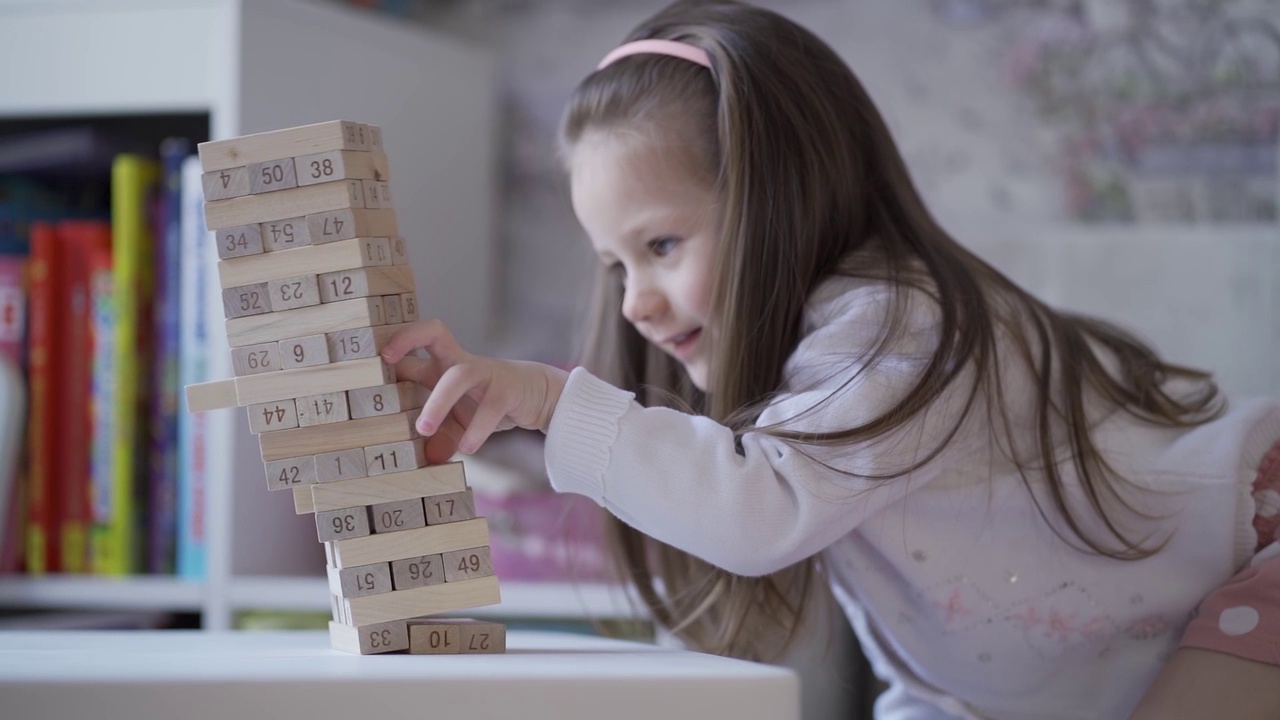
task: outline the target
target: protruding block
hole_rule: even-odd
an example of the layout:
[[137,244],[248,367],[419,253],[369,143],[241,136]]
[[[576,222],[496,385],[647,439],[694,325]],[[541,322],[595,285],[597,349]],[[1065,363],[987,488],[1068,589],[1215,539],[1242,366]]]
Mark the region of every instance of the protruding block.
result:
[[[481,578],[403,590],[363,597],[343,599],[352,622],[357,625],[418,617],[461,609],[496,604],[501,601],[496,575]],[[394,533],[380,537],[392,537],[405,533]]]
[[346,393],[341,391],[299,397],[296,401],[298,416],[299,427],[307,427],[342,422],[350,419]]
[[411,619],[406,621],[409,633],[409,654],[459,654],[461,649],[460,632],[460,627],[455,623],[426,619]]
[[263,283],[253,285],[223,289],[222,296],[225,317],[229,319],[253,316],[271,312],[268,284]]
[[471,489],[447,494],[436,495],[425,499],[426,522],[430,525],[440,525],[469,520],[476,517],[474,499]]
[[[413,439],[417,434],[413,426],[417,411],[402,414],[376,417],[331,424],[280,431],[259,436],[263,459],[270,460],[377,445],[382,443]],[[306,372],[322,369],[314,368],[296,372]],[[337,367],[340,363],[323,368]]]
[[301,156],[294,158],[298,185],[308,185],[345,179],[365,179],[386,181],[390,178],[389,167],[387,156],[382,152],[342,151],[338,150]]
[[[223,260],[242,257],[261,255],[264,251],[260,225],[256,223],[251,223],[243,226],[227,228],[216,231],[215,236],[219,258]],[[226,288],[233,285],[222,282],[221,287]],[[250,282],[236,284],[250,284]]]
[[409,648],[407,627],[404,621],[398,620],[390,622],[373,624],[358,627],[334,622],[329,622],[330,642],[333,649],[352,654],[366,655],[402,651]]
[[187,405],[189,412],[198,412],[235,407],[238,403],[236,395],[236,387],[234,379],[224,379],[185,386]]
[[397,383],[358,389],[348,391],[348,402],[352,419],[399,413],[422,407],[425,400],[425,391],[413,381],[402,381]]
[[298,187],[293,158],[284,158],[249,164],[247,167],[251,194],[257,194]]
[[316,470],[313,456],[303,456],[264,463],[268,491],[274,491],[292,488],[302,490],[309,495],[306,486],[316,484]]
[[443,553],[442,558],[443,570],[445,574],[446,582],[455,582],[461,580],[494,575],[489,546],[473,548]]
[[299,427],[298,415],[294,400],[285,400],[247,406],[247,413],[250,431],[255,434]]
[[[363,448],[353,448],[331,452],[318,453],[314,456],[317,470],[317,483],[328,483],[363,478],[367,476],[367,468]],[[349,503],[343,506],[349,506],[369,503]]]
[[239,377],[271,372],[273,373],[281,369],[279,364],[278,349],[278,344],[274,342],[268,342],[255,345],[233,348],[231,353],[234,372]]
[[382,533],[393,532],[425,527],[425,517],[421,499],[415,498],[370,506],[373,533]]
[[321,542],[369,536],[371,532],[367,507],[357,507],[331,511],[319,512],[315,515],[318,537]]
[[438,554],[429,555],[402,559],[391,562],[393,585],[396,590],[402,590],[445,583],[445,577],[442,567],[442,555]]
[[316,245],[361,237],[394,237],[400,235],[394,209],[370,209],[348,208],[339,210],[309,214],[307,218],[312,243]]
[[211,229],[218,229],[257,222],[261,223],[304,215],[310,215],[350,208],[364,208],[363,189],[360,180],[346,180],[337,182],[299,187],[262,194],[209,202],[205,204],[206,225]]
[[[353,361],[292,370],[283,370],[270,374],[256,375],[236,378],[235,383],[238,405],[248,405],[314,394],[318,391],[333,392],[394,382],[394,369],[378,357]],[[381,441],[388,442],[404,438],[396,437]]]
[[247,167],[234,167],[217,171],[203,173],[201,177],[204,201],[211,201],[243,196],[250,193],[250,185]]
[[410,440],[369,446],[365,447],[366,464],[369,476],[373,477],[387,474],[398,473],[420,468],[426,465],[425,439],[417,438]]
[[412,268],[408,266],[393,266],[389,267],[368,267],[345,270],[321,274],[318,279],[321,301],[329,303],[356,298],[413,292],[415,286]]
[[[271,341],[277,341],[281,338],[305,336],[342,330],[384,324],[380,297],[374,298],[363,298],[231,319],[226,322],[227,338],[231,348]],[[266,304],[265,289],[262,303]]]
[[[279,220],[264,222],[260,224],[264,252],[270,253],[311,246],[309,227],[304,217],[293,217]],[[296,271],[292,274],[301,274]]]
[[[295,275],[316,274],[367,266],[385,266],[391,264],[390,241],[386,238],[357,238],[324,245],[301,247],[257,255],[251,258],[235,258],[218,263],[220,286],[224,288],[252,284]],[[258,252],[262,253],[260,236]]]
[[416,293],[410,292],[401,295],[401,302],[403,318],[406,323],[419,321]]
[[279,345],[280,362],[282,369],[294,369],[326,364],[331,361],[325,336],[320,334],[303,337],[280,340]]
[[452,462],[439,465],[431,465],[406,472],[318,485],[312,489],[312,505],[319,510],[330,510],[359,505],[370,506],[393,501],[422,498],[430,501],[432,496],[454,494],[466,489],[465,473],[461,462]]
[[331,592],[337,594],[342,598],[359,597],[393,591],[390,563],[375,563],[370,565],[340,569],[331,567],[327,568]]
[[[346,567],[437,554],[489,545],[489,534],[485,518],[476,518],[471,520],[439,526],[430,526],[397,532],[342,539],[335,542],[333,547],[335,567]],[[315,485],[312,490],[325,486]]]
[[351,150],[370,149],[372,145],[369,130],[360,123],[347,120],[336,120],[241,136],[228,139],[200,143],[197,147],[203,171],[208,172],[282,158],[289,158],[334,150]]

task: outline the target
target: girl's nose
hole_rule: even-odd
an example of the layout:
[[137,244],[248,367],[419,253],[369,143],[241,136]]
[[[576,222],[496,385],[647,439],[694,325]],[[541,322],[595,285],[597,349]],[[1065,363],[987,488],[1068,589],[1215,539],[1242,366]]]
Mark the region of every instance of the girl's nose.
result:
[[638,324],[656,319],[661,315],[665,306],[665,300],[662,292],[651,284],[635,278],[629,282],[624,294],[622,306],[622,312],[625,318],[633,324]]

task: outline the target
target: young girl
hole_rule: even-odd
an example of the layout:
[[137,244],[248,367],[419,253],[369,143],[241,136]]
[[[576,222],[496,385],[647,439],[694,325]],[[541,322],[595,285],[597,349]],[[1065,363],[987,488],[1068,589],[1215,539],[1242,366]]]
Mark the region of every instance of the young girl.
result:
[[[816,36],[773,13],[729,2],[679,2],[643,24],[579,85],[564,116],[563,143],[575,211],[601,263],[592,334],[582,366],[567,373],[544,365],[471,356],[439,322],[422,323],[391,338],[382,356],[433,391],[417,423],[434,461],[477,450],[494,430],[515,426],[546,431],[546,465],[556,489],[588,495],[616,516],[619,558],[657,620],[700,649],[752,658],[772,658],[796,626],[804,594],[819,579],[830,585],[879,675],[891,684],[876,708],[882,718],[1121,718],[1132,712],[1185,633],[1184,648],[1143,710],[1161,718],[1192,712],[1196,698],[1219,701],[1181,679],[1245,665],[1252,695],[1227,699],[1279,714],[1280,559],[1273,544],[1280,475],[1280,403],[1225,401],[1206,375],[1162,361],[1147,346],[1110,324],[1049,309],[959,245],[929,215],[879,114],[850,69]],[[1205,597],[1246,566],[1246,574],[1214,595],[1188,631],[1190,616]]]

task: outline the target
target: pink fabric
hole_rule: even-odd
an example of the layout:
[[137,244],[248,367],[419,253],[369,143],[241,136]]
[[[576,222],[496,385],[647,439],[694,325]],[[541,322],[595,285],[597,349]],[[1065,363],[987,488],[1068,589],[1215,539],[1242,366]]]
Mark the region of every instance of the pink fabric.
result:
[[1280,665],[1280,441],[1262,459],[1253,487],[1253,495],[1257,509],[1253,522],[1258,538],[1258,552],[1248,566],[1205,599],[1183,637],[1180,645],[1212,650],[1268,664]]

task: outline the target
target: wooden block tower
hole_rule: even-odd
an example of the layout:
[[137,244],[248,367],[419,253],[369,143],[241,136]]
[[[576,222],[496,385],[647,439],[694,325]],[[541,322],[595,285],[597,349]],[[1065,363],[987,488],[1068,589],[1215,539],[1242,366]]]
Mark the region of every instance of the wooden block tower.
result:
[[381,361],[380,350],[392,333],[419,319],[414,280],[391,200],[389,166],[379,127],[350,121],[333,121],[199,144],[207,226],[214,233],[220,259],[218,269],[235,378],[187,387],[192,412],[245,405],[251,430],[259,439],[268,491],[291,491],[297,513],[314,513],[319,540],[325,545],[333,618],[329,626],[332,647],[359,654],[405,651],[413,653],[504,652],[506,628],[499,623],[425,617],[499,602],[499,585],[491,566],[487,521],[477,515],[461,462],[427,466],[422,439],[413,426],[426,392],[413,382],[397,382],[394,368]]

